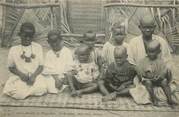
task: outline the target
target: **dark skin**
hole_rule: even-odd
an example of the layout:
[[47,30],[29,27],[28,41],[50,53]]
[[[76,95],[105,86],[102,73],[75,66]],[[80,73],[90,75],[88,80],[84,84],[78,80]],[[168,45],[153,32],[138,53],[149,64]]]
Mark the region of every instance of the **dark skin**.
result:
[[[114,89],[112,90],[116,90],[114,92],[110,93],[107,89],[104,84],[104,82],[105,81],[102,80],[98,81],[99,88],[102,94],[105,96],[102,100],[105,101],[111,100],[115,99],[117,95],[119,95],[128,94],[130,87],[126,87],[128,88],[125,87],[133,83],[133,81],[128,81],[120,85],[120,87],[117,87],[112,84],[110,84],[108,85]],[[122,47],[120,47],[116,49],[115,47],[114,54],[115,62],[118,67],[121,68],[125,61],[126,61],[127,57],[127,52],[126,48]]]
[[[50,36],[49,36],[47,41],[50,46],[55,53],[59,51],[63,48],[63,41],[61,37],[60,38],[58,34],[54,34]],[[52,76],[54,79],[55,80],[55,84],[56,88],[61,89],[61,88],[63,85],[64,84],[63,81],[59,80],[58,75],[59,74],[53,74]]]
[[[34,73],[30,74],[30,76],[27,75],[29,74],[25,74],[18,70],[16,66],[9,67],[9,71],[14,74],[20,77],[21,80],[25,82],[29,85],[33,85],[35,81],[35,80],[39,74],[43,71],[43,67],[44,66],[40,65],[39,66],[35,71]],[[29,28],[23,28],[25,29],[21,32],[20,32],[19,36],[21,37],[21,45],[26,46],[27,46],[31,45],[33,34],[33,30]]]
[[112,32],[112,37],[114,40],[114,44],[117,45],[122,45],[123,41],[126,36],[125,31],[125,27],[123,26],[116,26],[118,27],[113,27]]
[[[71,88],[72,92],[71,94],[72,96],[76,96],[81,97],[82,94],[86,94],[91,93],[97,90],[98,87],[96,83],[91,82],[83,85],[83,88],[77,90],[74,85],[74,82],[78,82],[74,76],[76,73],[77,75],[77,71],[72,71],[72,72],[68,74],[68,78],[69,84]],[[88,46],[82,46],[76,50],[77,52],[76,51],[78,58],[79,62],[82,63],[87,63],[89,62],[90,50]]]
[[144,43],[145,48],[148,44],[149,43],[152,41],[152,36],[155,30],[156,26],[153,18],[149,16],[144,16],[143,19],[140,20],[139,30],[140,29],[141,30]]
[[[85,33],[84,36],[84,40],[83,44],[87,45],[90,49],[90,52],[93,52],[95,49],[96,38],[96,34],[92,32],[88,31],[90,32]],[[101,56],[97,55],[97,60],[95,61],[96,63],[99,67],[100,70],[101,66],[103,63]]]
[[[143,83],[148,91],[151,97],[151,99],[154,105],[157,106],[158,106],[158,102],[156,96],[155,96],[153,87],[155,87],[155,83],[153,82],[160,82],[156,84],[161,87],[163,90],[167,98],[169,106],[170,105],[172,105],[177,104],[172,100],[171,93],[171,89],[169,85],[170,82],[172,78],[172,74],[170,70],[164,70],[163,73],[162,72],[160,76],[157,76],[157,80],[158,78],[161,79],[157,81],[149,80],[143,82]],[[160,44],[159,42],[154,40],[155,41],[150,42],[147,47],[147,54],[149,58],[152,61],[156,61],[154,60],[158,59],[158,55],[159,55],[161,51],[160,50]]]
[[47,39],[49,40],[47,40],[53,51],[56,52],[60,51],[63,47],[63,40],[59,37],[57,36],[59,35],[52,35]]

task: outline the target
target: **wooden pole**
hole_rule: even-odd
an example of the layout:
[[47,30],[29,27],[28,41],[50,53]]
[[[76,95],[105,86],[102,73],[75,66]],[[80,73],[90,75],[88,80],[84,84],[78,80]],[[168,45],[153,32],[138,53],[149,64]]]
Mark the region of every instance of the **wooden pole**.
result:
[[165,5],[159,4],[161,5],[153,4],[144,4],[130,3],[107,3],[109,4],[105,4],[104,7],[110,7],[119,6],[132,7],[153,7],[166,8],[178,8],[179,6],[179,5],[175,5],[177,4],[173,5],[173,4],[169,5]]
[[54,24],[54,16],[53,7],[50,7],[50,19],[51,17],[50,26],[51,30],[55,27],[53,26]]
[[40,8],[54,7],[59,7],[59,3],[45,3],[31,4],[23,4],[11,3],[1,2],[0,5],[8,7],[16,8],[23,9],[27,9]]
[[[64,33],[66,34],[61,34],[63,38],[64,37],[83,37],[83,34],[79,34],[69,33]],[[96,34],[96,37],[105,37],[105,34]]]

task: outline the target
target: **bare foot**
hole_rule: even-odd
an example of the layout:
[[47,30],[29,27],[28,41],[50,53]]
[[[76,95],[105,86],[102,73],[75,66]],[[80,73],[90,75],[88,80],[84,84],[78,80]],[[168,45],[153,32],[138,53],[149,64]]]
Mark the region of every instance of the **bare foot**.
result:
[[111,94],[104,96],[102,99],[103,102],[109,101],[116,100],[116,93],[111,93]]
[[154,102],[153,100],[153,105],[159,107],[159,104],[157,100],[155,100]]
[[72,97],[76,97],[77,96],[77,92],[76,91],[72,91],[71,94]]
[[76,91],[77,96],[81,98],[82,96],[82,92],[80,91]]
[[81,94],[82,94],[81,91],[72,91],[71,94],[72,97],[76,97],[77,96],[81,98],[82,97]]
[[173,109],[175,108],[176,105],[177,107],[178,103],[172,100],[173,101],[168,101],[169,106]]

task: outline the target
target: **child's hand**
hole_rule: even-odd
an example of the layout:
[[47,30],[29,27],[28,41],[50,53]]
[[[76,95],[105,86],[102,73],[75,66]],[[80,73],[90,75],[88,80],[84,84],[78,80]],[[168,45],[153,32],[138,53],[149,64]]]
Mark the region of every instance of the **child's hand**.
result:
[[78,71],[76,70],[72,70],[71,73],[73,75],[77,75],[78,73]]
[[116,85],[115,87],[114,85],[110,83],[109,85],[112,89],[117,90],[118,89]]
[[118,91],[120,91],[126,88],[126,86],[122,84],[117,90]]
[[33,85],[35,81],[36,77],[33,73],[29,78],[29,80],[27,82],[28,85]]
[[24,74],[22,74],[19,76],[22,81],[27,82],[29,80],[28,75]]
[[56,78],[54,78],[55,82],[55,86],[57,89],[61,89],[63,85],[63,83],[60,79]]

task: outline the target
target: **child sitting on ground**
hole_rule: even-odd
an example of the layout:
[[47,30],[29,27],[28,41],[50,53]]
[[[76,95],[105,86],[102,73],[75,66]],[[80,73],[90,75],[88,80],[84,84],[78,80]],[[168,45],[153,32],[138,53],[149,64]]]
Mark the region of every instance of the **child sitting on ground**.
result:
[[53,29],[55,30],[51,30],[48,34],[48,40],[47,40],[49,45],[50,45],[51,48],[52,49],[47,52],[44,65],[44,69],[43,74],[46,78],[48,81],[48,83],[51,88],[49,88],[49,92],[53,93],[57,93],[58,91],[58,89],[62,91],[65,86],[68,85],[66,76],[67,72],[71,70],[71,66],[73,63],[73,59],[72,52],[68,48],[64,46],[63,37],[62,39],[61,33],[60,31]]
[[103,75],[101,75],[101,80],[98,81],[99,87],[99,88],[101,92],[104,96],[102,100],[104,101],[115,100],[117,95],[122,95],[129,94],[129,90],[133,87],[134,87],[133,82],[134,77],[136,76],[136,72],[134,66],[127,61],[127,51],[125,47],[123,46],[119,46],[114,48],[114,54],[115,62],[111,63],[107,68],[106,70],[103,70]]
[[151,100],[153,104],[153,105],[158,106],[158,103],[156,95],[154,93],[154,87],[157,86],[161,87],[163,90],[167,98],[167,101],[169,105],[172,105],[177,104],[172,100],[171,93],[171,89],[169,85],[172,79],[172,75],[171,70],[167,68],[166,64],[164,62],[160,57],[161,50],[160,48],[160,44],[157,40],[153,40],[146,46],[146,50],[147,56],[143,59],[137,64],[137,69],[139,76],[139,78],[143,84],[144,84],[146,88],[149,93]]
[[77,96],[81,97],[81,94],[90,93],[94,92],[97,88],[98,87],[97,84],[96,79],[98,78],[99,72],[98,67],[95,63],[94,61],[90,60],[90,50],[89,46],[83,45],[79,45],[81,46],[77,48],[75,53],[77,54],[77,59],[72,67],[73,70],[72,71],[70,76],[69,74],[68,81],[72,91],[71,95],[73,96]]
[[101,53],[100,49],[95,47],[96,39],[96,34],[91,31],[86,31],[88,32],[84,33],[83,38],[84,39],[82,43],[88,46],[89,47],[90,55],[90,59],[92,59],[92,61],[96,61],[95,62],[98,66],[100,68],[102,64],[102,61],[100,51]]
[[6,83],[3,92],[4,93],[16,99],[24,99],[29,96],[34,95],[38,96],[42,95],[46,93],[46,84],[45,79],[41,74],[41,73],[43,69],[43,51],[41,45],[38,44],[32,41],[35,33],[35,28],[33,24],[29,22],[26,22],[21,25],[19,35],[21,40],[21,44],[19,45],[13,46],[10,50],[8,56],[8,67],[11,74],[11,76],[7,82]]

